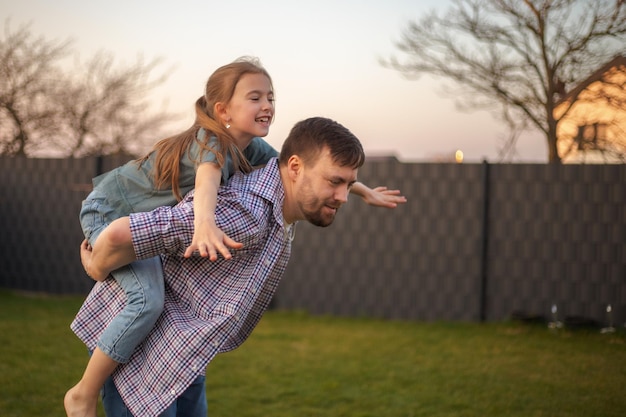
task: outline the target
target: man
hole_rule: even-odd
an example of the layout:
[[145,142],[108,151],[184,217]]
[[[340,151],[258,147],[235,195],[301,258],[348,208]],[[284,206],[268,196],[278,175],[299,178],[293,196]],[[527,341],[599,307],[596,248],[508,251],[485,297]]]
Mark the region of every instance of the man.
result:
[[[145,259],[161,254],[166,287],[164,311],[151,333],[135,352],[129,362],[118,368],[113,377],[117,390],[110,382],[105,385],[103,400],[108,417],[116,417],[128,409],[135,416],[198,416],[207,416],[203,374],[208,363],[216,354],[234,349],[242,344],[252,331],[268,306],[287,264],[297,221],[306,220],[322,228],[331,224],[339,208],[346,202],[350,188],[356,182],[358,169],[365,161],[360,141],[346,128],[327,118],[311,118],[296,124],[285,141],[278,159],[271,160],[266,167],[246,175],[237,175],[219,191],[216,215],[216,225],[233,239],[244,244],[242,249],[233,251],[233,259],[213,262],[201,257],[184,258],[183,253],[191,241],[193,230],[193,190],[177,206],[160,208],[148,213],[137,213],[114,222],[101,234],[90,253],[86,244],[81,245],[81,258],[88,274],[98,280],[104,279],[112,270],[138,259]],[[114,280],[107,280],[93,289],[71,326],[91,350],[99,334],[126,302]]]

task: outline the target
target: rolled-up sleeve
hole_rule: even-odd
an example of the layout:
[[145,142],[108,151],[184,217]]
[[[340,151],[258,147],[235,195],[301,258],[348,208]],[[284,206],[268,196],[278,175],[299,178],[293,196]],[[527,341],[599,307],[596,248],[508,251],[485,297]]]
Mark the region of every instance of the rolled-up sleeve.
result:
[[187,246],[191,243],[194,228],[193,207],[192,200],[173,207],[160,207],[150,212],[134,213],[130,215],[130,227],[133,247],[138,259],[144,259],[163,254],[182,254]]

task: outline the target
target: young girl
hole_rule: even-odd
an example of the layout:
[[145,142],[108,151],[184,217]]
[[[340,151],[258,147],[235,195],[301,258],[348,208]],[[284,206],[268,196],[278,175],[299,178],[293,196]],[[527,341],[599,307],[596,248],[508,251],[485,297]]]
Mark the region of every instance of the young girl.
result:
[[[194,227],[192,243],[184,254],[188,257],[195,251],[213,261],[217,259],[218,253],[228,260],[231,256],[228,248],[238,249],[243,246],[222,233],[215,223],[214,216],[218,187],[237,170],[248,172],[256,165],[262,165],[279,154],[261,138],[267,135],[274,116],[274,95],[271,77],[256,59],[242,58],[216,70],[207,81],[205,95],[196,101],[196,120],[190,128],[178,135],[163,140],[143,159],[131,162],[94,179],[94,189],[83,203],[80,219],[87,240],[92,246],[101,231],[112,221],[134,212],[149,211],[160,206],[176,204],[188,190],[195,188],[194,205]],[[127,362],[136,347],[150,331],[162,311],[164,299],[163,280],[160,257],[136,262],[111,273],[127,295],[127,304],[111,322],[100,337],[81,380],[66,393],[64,403],[68,417],[95,417],[98,394],[104,382],[113,372],[119,364]],[[388,190],[384,187],[371,189],[358,182],[351,191],[360,196],[369,204],[382,207],[393,207],[407,200],[396,190]]]
[[[261,138],[267,135],[274,115],[274,96],[271,78],[265,69],[254,59],[242,58],[216,70],[207,81],[205,95],[195,102],[196,120],[186,131],[157,143],[153,150],[141,160],[130,162],[112,171],[94,179],[94,189],[83,203],[79,219],[87,240],[92,246],[101,231],[112,221],[133,212],[149,211],[160,206],[176,204],[184,194],[195,187],[194,211],[195,217],[193,242],[186,252],[187,257],[197,250],[202,255],[216,261],[218,252],[227,259],[231,257],[228,247],[237,249],[242,246],[218,230],[213,217],[216,203],[217,187],[237,170],[250,171],[252,166],[264,164],[277,152]],[[66,393],[64,404],[68,416],[95,417],[99,391],[107,377],[122,363],[127,362],[136,347],[152,328],[162,311],[164,299],[163,277],[159,257],[134,263],[111,273],[127,296],[127,304],[111,322],[98,341],[81,380]]]

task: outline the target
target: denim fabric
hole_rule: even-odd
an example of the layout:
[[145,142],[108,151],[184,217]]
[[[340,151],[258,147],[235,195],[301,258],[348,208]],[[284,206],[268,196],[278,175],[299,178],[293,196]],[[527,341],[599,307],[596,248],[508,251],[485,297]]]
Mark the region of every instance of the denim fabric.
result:
[[88,195],[86,200],[83,201],[79,216],[81,227],[88,242],[93,245],[101,231],[110,223],[114,220],[124,215],[106,203],[106,198],[102,191],[95,189]]
[[[98,347],[108,356],[117,362],[123,363],[127,362],[138,344],[142,342],[153,327],[163,310],[164,298],[164,280],[160,257],[155,257],[149,259],[137,261],[110,273],[124,291],[127,299],[125,307],[110,323],[100,336],[98,342]],[[80,214],[80,222],[87,240],[93,245],[101,231],[112,221],[121,216],[119,211],[106,204],[104,193],[95,188],[84,202]]]
[[[207,417],[208,411],[204,376],[198,376],[176,401],[158,416],[160,417]],[[134,417],[124,403],[112,379],[108,378],[102,390],[102,400],[106,417]]]
[[160,256],[148,259],[135,261],[131,264],[116,270],[111,274],[123,289],[127,298],[127,302],[125,306],[109,324],[99,338],[98,347],[108,356],[119,363],[126,363],[135,349],[145,338],[152,329],[163,310],[164,300],[164,280]]

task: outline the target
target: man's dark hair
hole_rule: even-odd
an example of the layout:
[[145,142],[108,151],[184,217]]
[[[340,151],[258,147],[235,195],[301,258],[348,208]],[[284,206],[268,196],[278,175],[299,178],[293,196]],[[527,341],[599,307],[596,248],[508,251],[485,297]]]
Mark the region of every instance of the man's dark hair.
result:
[[324,149],[328,148],[334,163],[353,168],[358,168],[362,166],[365,160],[365,155],[361,144],[357,137],[342,125],[330,119],[321,117],[313,117],[301,121],[295,124],[287,138],[284,142],[279,157],[280,164],[285,166],[292,155],[297,155],[307,164],[314,163]]

